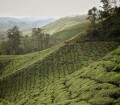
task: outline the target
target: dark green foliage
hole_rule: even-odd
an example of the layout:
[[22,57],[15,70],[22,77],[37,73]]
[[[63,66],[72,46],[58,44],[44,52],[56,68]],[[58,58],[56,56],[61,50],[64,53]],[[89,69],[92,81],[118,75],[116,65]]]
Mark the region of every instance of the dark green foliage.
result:
[[1,75],[3,71],[5,66],[9,64],[11,62],[8,60],[0,60],[0,73]]
[[[117,40],[115,39],[119,40],[120,38],[120,7],[115,4],[118,4],[118,1],[114,0],[114,2],[111,0],[101,0],[102,5],[103,4],[101,8],[103,9],[98,11],[100,12],[96,14],[98,15],[94,15],[94,12],[92,12],[94,8],[88,11],[88,19],[90,20],[91,24],[91,26],[87,29],[88,31],[88,35],[92,35],[91,36],[92,37],[94,38],[95,36],[98,37],[103,40],[103,39],[106,40],[108,39]],[[95,18],[96,20],[95,16],[97,16],[98,17],[99,15],[99,20],[101,20],[95,23]],[[94,37],[93,35],[90,34],[94,34]]]
[[95,27],[95,23],[97,18],[97,9],[98,8],[94,7],[88,11],[88,16],[87,20],[88,18],[91,23],[92,27],[96,28]]
[[7,35],[8,33],[8,39],[7,43],[9,46],[9,54],[19,54],[20,44],[21,32],[20,32],[18,27],[16,26],[12,27],[14,28],[8,30]]
[[[111,28],[111,29],[109,33],[109,36],[114,38],[114,37],[118,37],[119,39],[120,33],[120,26],[119,28],[115,27]],[[113,36],[113,35],[114,35],[115,36]]]
[[32,32],[31,41],[33,45],[32,48],[33,51],[39,51],[49,47],[50,43],[50,41],[49,43],[50,39],[49,34],[45,34],[41,31],[43,30],[39,28],[33,28]]
[[33,28],[32,32],[32,36],[22,36],[20,31],[19,30],[17,26],[12,27],[14,28],[8,30],[8,39],[5,40],[4,38],[0,44],[0,54],[5,55],[5,54],[12,55],[22,54],[31,52],[40,51],[48,48],[52,46],[54,44],[52,43],[51,45],[51,42],[49,34],[44,34],[40,28]]

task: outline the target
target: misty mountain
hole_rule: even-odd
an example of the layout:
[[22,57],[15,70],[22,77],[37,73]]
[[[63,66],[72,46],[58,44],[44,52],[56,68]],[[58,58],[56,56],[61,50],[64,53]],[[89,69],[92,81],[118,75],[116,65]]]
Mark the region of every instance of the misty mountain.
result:
[[21,31],[23,31],[36,27],[40,27],[50,23],[56,20],[52,18],[49,18],[45,19],[30,17],[20,18],[6,17],[0,17],[0,31],[5,31],[11,28],[16,25],[17,26],[19,27]]

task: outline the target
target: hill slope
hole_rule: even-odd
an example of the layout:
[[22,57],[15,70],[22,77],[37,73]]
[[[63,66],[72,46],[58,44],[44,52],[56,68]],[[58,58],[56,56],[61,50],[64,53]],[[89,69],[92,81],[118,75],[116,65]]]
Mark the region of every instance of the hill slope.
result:
[[85,22],[86,21],[86,17],[88,16],[84,15],[82,16],[77,16],[69,17],[71,16],[61,18],[57,20],[56,21],[49,24],[43,27],[42,27],[46,33],[53,34],[67,28],[71,26],[75,25],[79,23]]
[[57,32],[55,33],[51,36],[53,39],[57,39],[62,40],[64,41],[69,39],[73,37],[78,35],[80,33],[84,31],[88,25],[88,22],[82,22],[84,23],[80,23],[67,28],[62,30],[62,31]]
[[[99,92],[95,94],[97,95],[100,92],[98,87],[102,88],[103,89],[107,89],[106,87],[110,88],[113,89],[113,93],[118,93],[118,85],[119,75],[117,76],[118,72],[116,72],[115,76],[113,79],[109,77],[110,75],[111,77],[115,74],[105,75],[107,71],[99,71],[95,70],[90,72],[91,65],[87,70],[83,68],[96,61],[100,59],[111,51],[117,48],[119,44],[120,43],[112,41],[108,42],[106,41],[92,42],[87,42],[87,41],[83,43],[77,43],[67,44],[62,47],[58,50],[53,53],[49,54],[48,56],[41,60],[36,61],[35,63],[24,68],[18,71],[12,73],[0,79],[0,96],[2,100],[1,102],[4,103],[4,102],[9,103],[15,105],[51,105],[67,105],[71,104],[76,105],[81,103],[81,105],[83,104],[88,105],[96,105],[94,98],[96,98],[94,93],[88,93],[93,90],[94,90],[93,84],[96,88],[97,89],[93,92]],[[105,96],[105,98],[104,102],[108,104],[102,104],[105,105],[110,105],[107,103],[113,103],[113,100],[117,103],[118,99],[114,100],[114,99],[114,97],[110,98]],[[74,76],[67,77],[76,71],[79,70],[78,73],[75,73],[76,78],[73,78]],[[101,98],[97,98],[98,101],[103,102],[102,96]],[[114,58],[113,59],[111,55],[110,58],[114,60],[116,56],[119,56],[119,51],[117,55],[116,54]],[[99,72],[102,72],[101,77],[97,77]],[[108,83],[108,85],[102,84],[102,82],[104,83]],[[92,68],[96,69],[98,68],[93,66]],[[95,74],[90,75],[90,73],[93,73],[96,72]],[[103,76],[109,76],[107,77],[109,78],[106,77],[102,79]],[[82,92],[81,94],[82,90],[85,93],[85,97],[83,93]],[[93,78],[89,77],[93,75]],[[81,82],[76,82],[79,81],[79,78]],[[74,82],[77,84],[79,85],[75,85]],[[112,86],[109,87],[109,85],[112,85]],[[99,83],[101,84],[97,84],[97,82]],[[74,89],[73,87],[75,87],[75,91]],[[6,71],[5,67],[4,70]],[[79,92],[76,91],[79,90]],[[21,66],[23,65],[22,63]],[[109,83],[110,80],[110,84]]]
[[[53,92],[52,97],[54,97],[54,104],[57,105],[119,105],[120,103],[120,87],[119,89],[120,83],[120,46],[118,49],[112,52],[105,57],[101,60],[95,63],[94,63],[87,67],[86,68],[80,69],[76,72],[72,74],[61,80],[59,80],[53,85],[45,88],[44,94],[47,96],[51,94],[51,92]],[[44,98],[47,100],[47,97]],[[46,101],[45,103],[47,103]]]
[[10,74],[19,70],[21,70],[27,67],[28,67],[33,64],[37,62],[38,61],[40,61],[50,54],[57,50],[64,45],[62,43],[57,45],[42,51],[37,52],[29,54],[21,55],[1,55],[0,58],[0,78],[2,78],[2,77]]

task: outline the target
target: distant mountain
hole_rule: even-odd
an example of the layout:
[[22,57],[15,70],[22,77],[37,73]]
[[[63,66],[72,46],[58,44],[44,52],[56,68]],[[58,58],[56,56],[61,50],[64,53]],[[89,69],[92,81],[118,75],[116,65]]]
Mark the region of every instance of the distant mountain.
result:
[[40,27],[50,23],[56,20],[52,18],[43,19],[31,17],[20,18],[6,17],[0,17],[0,31],[5,31],[10,28],[11,28],[16,25],[17,26],[19,27],[21,31],[24,31],[30,29],[34,27]]
[[53,22],[42,27],[46,33],[53,34],[57,32],[61,31],[67,28],[77,24],[80,23],[82,23],[86,21],[87,15],[80,15],[82,16],[76,15],[78,16],[69,16],[61,18]]

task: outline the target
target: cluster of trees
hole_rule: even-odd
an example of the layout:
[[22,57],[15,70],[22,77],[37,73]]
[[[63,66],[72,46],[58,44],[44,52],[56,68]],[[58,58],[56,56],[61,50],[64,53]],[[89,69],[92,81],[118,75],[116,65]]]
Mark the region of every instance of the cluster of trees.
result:
[[7,38],[3,38],[0,44],[0,54],[11,54],[9,55],[16,54],[22,54],[31,52],[38,51],[45,49],[51,46],[51,43],[49,34],[45,34],[41,31],[43,30],[39,28],[33,28],[32,31],[32,35],[30,36],[23,36],[21,30],[20,32],[19,27],[15,26],[13,28],[8,30],[7,33]]
[[90,34],[93,37],[97,37],[102,38],[104,39],[110,37],[108,38],[112,37],[110,38],[115,38],[119,36],[120,36],[120,3],[119,5],[120,1],[116,0],[101,0],[102,6],[99,6],[102,8],[99,10],[95,7],[94,7],[88,11],[88,18],[87,18],[90,22],[91,23],[87,31],[89,35]]

